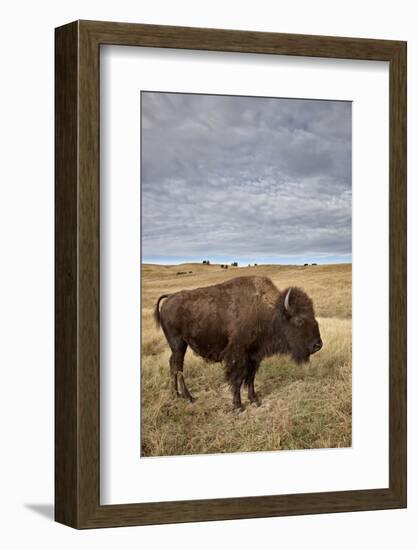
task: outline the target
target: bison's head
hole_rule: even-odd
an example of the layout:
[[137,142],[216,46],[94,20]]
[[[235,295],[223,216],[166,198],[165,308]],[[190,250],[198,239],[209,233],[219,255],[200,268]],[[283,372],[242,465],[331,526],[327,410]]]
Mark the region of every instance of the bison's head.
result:
[[294,287],[285,290],[281,295],[279,307],[280,308],[282,327],[289,353],[297,363],[307,362],[311,354],[315,353],[321,349],[323,345],[321,338],[318,324],[316,320],[312,302],[305,292],[298,288]]

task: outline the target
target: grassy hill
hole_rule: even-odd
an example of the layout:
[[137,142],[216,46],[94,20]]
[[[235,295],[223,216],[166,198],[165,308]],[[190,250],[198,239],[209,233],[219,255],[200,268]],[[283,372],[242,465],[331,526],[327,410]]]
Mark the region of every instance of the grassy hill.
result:
[[[152,456],[292,449],[347,447],[351,445],[351,264],[307,266],[284,266],[268,265],[222,269],[219,265],[187,264],[165,266],[147,264],[142,266],[142,381],[141,402],[142,456]],[[242,387],[242,401],[247,408],[242,414],[232,410],[230,391],[224,380],[222,364],[208,364],[189,349],[185,357],[184,374],[189,389],[198,400],[193,404],[181,399],[172,399],[169,387],[169,348],[162,332],[156,328],[152,316],[156,300],[162,294],[214,284],[239,276],[256,274],[270,277],[279,289],[292,285],[302,287],[313,299],[324,345],[323,349],[311,359],[310,366],[297,366],[286,356],[275,356],[265,360],[261,365],[256,378],[257,392],[262,401],[262,406],[258,408],[249,404]]]

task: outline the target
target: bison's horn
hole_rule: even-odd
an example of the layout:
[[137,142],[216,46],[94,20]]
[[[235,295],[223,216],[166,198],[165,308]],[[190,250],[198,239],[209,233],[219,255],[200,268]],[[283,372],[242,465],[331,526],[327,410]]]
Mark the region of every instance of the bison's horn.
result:
[[286,294],[284,302],[284,306],[287,311],[290,312],[290,306],[289,302],[291,291],[292,290],[290,287]]

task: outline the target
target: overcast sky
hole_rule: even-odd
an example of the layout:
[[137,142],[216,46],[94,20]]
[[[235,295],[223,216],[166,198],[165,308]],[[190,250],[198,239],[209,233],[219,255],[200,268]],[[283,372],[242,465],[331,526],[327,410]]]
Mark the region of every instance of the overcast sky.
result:
[[141,180],[142,188],[142,262],[175,263],[208,259],[214,262],[267,263],[342,262],[351,261],[351,104],[347,102],[141,92],[142,132]]

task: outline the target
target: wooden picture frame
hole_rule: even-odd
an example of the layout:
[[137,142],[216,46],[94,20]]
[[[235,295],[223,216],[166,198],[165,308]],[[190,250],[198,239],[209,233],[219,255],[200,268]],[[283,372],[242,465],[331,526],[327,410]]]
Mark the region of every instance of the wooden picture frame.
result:
[[[91,528],[308,514],[398,508],[406,507],[406,42],[394,41],[268,33],[87,21],[77,21],[56,29],[56,103],[56,223],[55,442],[55,521],[77,528]],[[299,56],[388,61],[389,65],[389,206],[389,488],[317,493],[115,505],[101,505],[99,496],[100,478],[99,455],[100,435],[99,272],[99,64],[100,46],[106,44]]]

